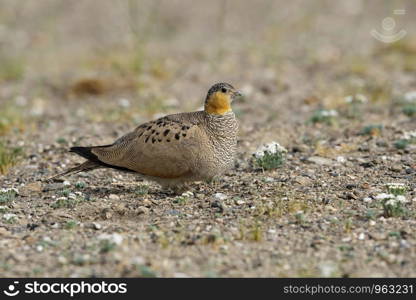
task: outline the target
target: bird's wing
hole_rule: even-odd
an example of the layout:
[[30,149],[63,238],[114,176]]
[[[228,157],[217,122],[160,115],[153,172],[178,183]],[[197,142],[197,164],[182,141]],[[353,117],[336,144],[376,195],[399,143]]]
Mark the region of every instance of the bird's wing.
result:
[[199,139],[204,135],[195,120],[188,120],[172,115],[142,124],[133,131],[115,141],[115,143],[109,146],[93,148],[92,153],[96,155],[99,160],[110,165],[126,168],[144,175],[166,178],[177,178],[185,175],[190,172],[189,161],[190,157],[198,152]]

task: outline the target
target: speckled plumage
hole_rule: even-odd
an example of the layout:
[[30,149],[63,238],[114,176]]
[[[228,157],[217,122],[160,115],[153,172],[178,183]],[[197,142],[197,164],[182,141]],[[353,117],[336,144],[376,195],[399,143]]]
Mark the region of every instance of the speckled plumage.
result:
[[[222,113],[225,109],[219,109],[217,114],[211,109],[209,114],[207,110],[169,115],[156,120],[144,123],[131,132],[119,138],[111,145],[91,147],[74,147],[70,150],[88,159],[88,161],[60,175],[103,167],[108,167],[138,173],[147,179],[155,181],[167,188],[177,188],[191,181],[209,180],[225,171],[232,165],[236,151],[238,123],[233,112],[229,111]],[[218,99],[210,100],[215,95],[222,101],[231,101],[234,96],[239,94],[230,84],[221,83],[213,86],[208,92],[205,102],[206,107],[210,101],[218,102]]]

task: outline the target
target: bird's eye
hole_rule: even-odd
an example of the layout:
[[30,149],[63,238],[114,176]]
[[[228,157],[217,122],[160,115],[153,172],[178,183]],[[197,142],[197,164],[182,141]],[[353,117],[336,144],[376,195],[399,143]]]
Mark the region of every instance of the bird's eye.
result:
[[222,93],[226,93],[227,91],[227,89],[226,88],[222,88],[221,91]]

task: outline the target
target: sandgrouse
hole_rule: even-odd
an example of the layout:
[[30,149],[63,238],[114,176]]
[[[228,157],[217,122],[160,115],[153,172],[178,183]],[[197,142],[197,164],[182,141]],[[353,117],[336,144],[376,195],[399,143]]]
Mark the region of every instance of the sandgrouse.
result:
[[87,159],[87,161],[51,178],[52,179],[63,175],[101,168],[109,168],[141,174],[145,179],[155,181],[163,187],[179,191],[183,189],[187,183],[194,181],[208,181],[224,172],[232,165],[236,151],[238,123],[231,108],[231,102],[237,97],[241,96],[241,93],[228,83],[217,83],[210,88],[206,97],[203,111],[173,114],[142,124],[131,132],[117,139],[113,144],[100,146],[80,147],[73,147],[69,150]]

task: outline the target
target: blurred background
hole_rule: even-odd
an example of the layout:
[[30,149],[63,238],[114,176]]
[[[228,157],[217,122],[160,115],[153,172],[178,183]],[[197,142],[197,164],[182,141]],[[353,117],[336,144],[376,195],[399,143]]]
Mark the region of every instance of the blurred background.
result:
[[[414,1],[369,0],[331,1],[327,0],[309,1],[304,0],[284,1],[262,0],[253,2],[229,0],[205,1],[128,0],[122,1],[93,0],[83,1],[57,1],[51,0],[29,1],[3,0],[0,4],[0,131],[3,140],[11,132],[49,128],[50,134],[39,136],[39,141],[47,143],[68,135],[73,136],[70,125],[94,126],[101,123],[117,124],[121,130],[129,129],[134,124],[168,113],[200,108],[207,90],[214,82],[227,81],[244,91],[246,99],[235,105],[235,111],[243,122],[242,132],[248,132],[257,126],[266,127],[268,121],[304,123],[317,108],[333,109],[346,104],[343,97],[360,93],[373,103],[385,103],[415,86],[416,52]],[[393,44],[373,37],[374,30],[387,39],[406,31]],[[104,133],[111,140],[118,132]]]

